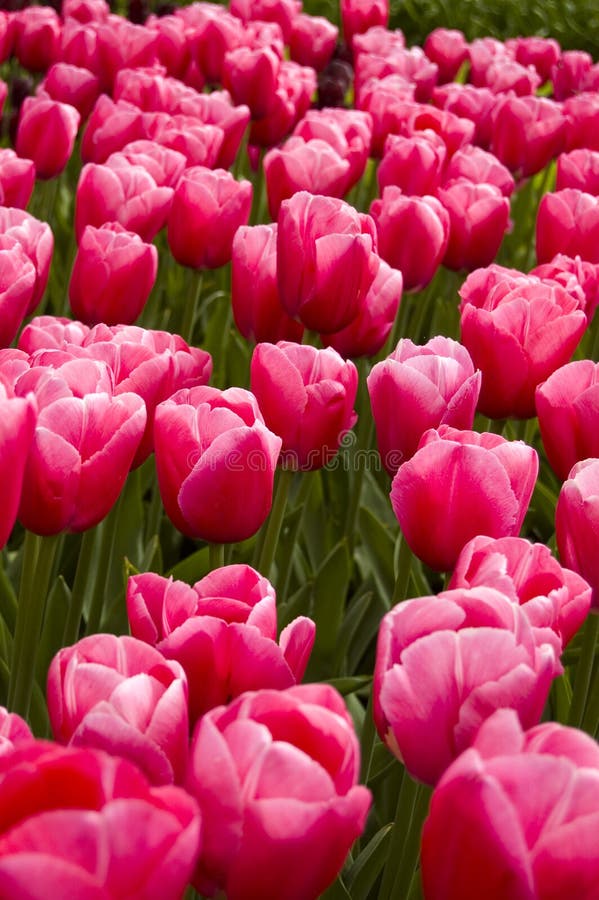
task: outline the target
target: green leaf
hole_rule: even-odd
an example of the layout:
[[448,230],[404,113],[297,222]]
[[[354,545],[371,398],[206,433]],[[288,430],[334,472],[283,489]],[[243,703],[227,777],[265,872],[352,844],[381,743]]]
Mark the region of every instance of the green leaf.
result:
[[333,687],[341,694],[345,696],[365,688],[371,683],[372,677],[368,675],[363,676],[343,677],[329,679],[327,683]]
[[388,527],[382,524],[368,509],[362,508],[359,513],[359,526],[361,539],[367,551],[367,557],[378,589],[387,608],[389,608],[395,584],[394,557],[396,534]]
[[210,572],[209,552],[209,548],[206,546],[188,556],[175,565],[166,573],[167,577],[172,576],[174,580],[180,580],[192,585]]
[[317,573],[313,591],[313,615],[316,625],[316,636],[313,656],[327,660],[331,665],[335,654],[336,644],[344,613],[348,585],[351,573],[351,561],[346,540],[342,540],[331,551],[325,559]]
[[341,876],[321,895],[320,900],[352,900],[352,897],[343,883]]
[[366,900],[384,867],[387,857],[393,824],[385,824],[374,836],[346,872],[346,880],[352,900]]
[[71,602],[71,592],[64,578],[61,574],[56,580],[48,596],[40,642],[36,667],[37,677],[40,684],[45,685],[49,665],[55,655],[62,646],[64,624]]

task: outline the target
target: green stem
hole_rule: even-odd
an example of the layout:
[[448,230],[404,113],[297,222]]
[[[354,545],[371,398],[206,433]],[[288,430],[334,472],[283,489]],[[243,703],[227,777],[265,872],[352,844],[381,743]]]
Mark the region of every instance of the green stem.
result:
[[281,468],[277,472],[277,477],[272,508],[267,522],[265,534],[257,566],[259,572],[268,578],[275,556],[278,540],[284,517],[289,491],[294,474],[294,470]]
[[395,606],[406,599],[407,596],[412,562],[412,552],[404,536],[401,535],[394,591],[391,602],[391,607]]
[[41,537],[28,531],[25,535],[20,589],[11,667],[8,700],[10,709],[25,718],[29,713],[39,641],[54,558],[60,535]]
[[197,278],[195,291],[192,291],[192,302],[185,303],[183,310],[183,318],[181,328],[181,336],[191,345],[193,342],[193,336],[196,317],[203,286],[204,272],[201,268],[197,273]]
[[78,640],[80,631],[81,621],[86,592],[92,571],[92,561],[98,544],[99,532],[99,525],[86,531],[82,537],[71,596],[71,602],[63,630],[63,646],[70,646]]
[[585,624],[581,652],[576,671],[568,724],[575,727],[579,727],[582,721],[591,679],[597,642],[599,634],[599,615],[591,614]]
[[99,532],[98,536],[97,565],[94,575],[93,590],[86,630],[86,635],[98,633],[101,623],[107,584],[112,567],[121,508],[126,491],[126,485],[107,517],[97,526]]
[[209,561],[210,569],[212,570],[223,567],[225,563],[225,544],[219,544],[211,543],[209,546]]

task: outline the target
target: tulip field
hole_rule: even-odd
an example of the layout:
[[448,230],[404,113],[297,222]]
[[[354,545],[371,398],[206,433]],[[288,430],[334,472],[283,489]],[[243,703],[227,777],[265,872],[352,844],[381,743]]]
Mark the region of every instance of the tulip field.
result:
[[235,0],[181,5],[153,0],[63,0],[52,5],[0,4],[0,899],[35,900],[599,900],[599,239],[599,65],[591,53],[599,21],[582,0],[568,21],[552,7],[519,9],[465,3],[454,22],[437,0],[321,0]]

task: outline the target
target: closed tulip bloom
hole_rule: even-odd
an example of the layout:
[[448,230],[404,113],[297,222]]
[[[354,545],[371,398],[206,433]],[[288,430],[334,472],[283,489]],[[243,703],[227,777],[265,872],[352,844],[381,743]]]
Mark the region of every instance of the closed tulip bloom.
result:
[[560,480],[565,480],[573,466],[579,461],[599,455],[599,442],[596,425],[599,421],[599,365],[587,359],[569,363],[556,370],[536,391],[536,406],[544,449],[551,466]]
[[142,110],[132,104],[125,101],[115,102],[105,94],[100,94],[91,112],[84,131],[81,143],[81,156],[84,163],[104,163],[111,154],[119,150],[132,141],[147,138],[147,128]]
[[301,342],[303,325],[290,317],[281,304],[277,278],[277,223],[256,226],[240,226],[236,232],[232,244],[231,299],[235,324],[245,338],[255,342],[275,342],[282,340]]
[[453,568],[464,545],[475,536],[481,534],[496,538],[519,535],[538,474],[538,456],[532,448],[520,441],[510,442],[494,434],[458,430],[442,424],[439,429],[426,431],[413,458],[401,465],[392,483],[391,504],[407,542],[415,555],[432,568],[441,571],[448,571]]
[[479,267],[488,265],[494,260],[510,222],[509,216],[510,206],[508,198],[504,196],[498,188],[490,184],[474,184],[461,180],[440,189],[437,194],[439,200],[449,215],[449,238],[442,264],[455,271],[464,270],[471,271]]
[[442,138],[432,131],[423,131],[408,137],[390,134],[385,143],[384,154],[377,170],[377,178],[381,194],[388,185],[396,185],[405,195],[433,195],[440,185],[446,158],[446,147]]
[[533,35],[531,36],[513,38],[506,41],[506,45],[514,55],[517,62],[525,66],[533,65],[544,83],[550,79],[553,66],[558,62],[561,52],[560,44],[554,38],[546,38]]
[[539,207],[536,226],[536,254],[539,263],[549,262],[557,253],[573,256],[579,255],[582,259],[594,263],[599,263],[599,198],[573,188],[546,194],[542,197]]
[[298,191],[306,191],[310,193],[342,198],[348,189],[350,170],[350,162],[342,158],[327,142],[316,138],[306,141],[299,136],[289,138],[280,148],[272,148],[265,156],[263,162],[270,217],[276,221],[282,201],[289,198]]
[[158,187],[150,174],[140,166],[131,166],[127,168],[111,167],[104,165],[87,164],[82,169],[77,188],[75,204],[75,229],[77,240],[80,240],[86,225],[98,227],[107,222],[116,221],[128,230],[136,232],[145,241],[150,242],[165,224],[172,204],[173,189],[165,187]]
[[530,176],[540,171],[565,148],[566,120],[560,107],[557,103],[546,98],[530,97],[507,97],[497,107],[494,119],[491,149],[498,159],[520,178]]
[[63,171],[72,153],[80,119],[80,113],[71,105],[42,97],[27,97],[21,107],[15,147],[19,156],[31,159],[34,163],[37,177],[43,179],[53,178]]
[[401,301],[403,288],[403,277],[401,272],[389,266],[384,260],[380,259],[377,274],[365,298],[364,303],[355,319],[341,331],[321,336],[323,345],[333,347],[343,358],[367,356],[374,356],[382,349],[393,327]]
[[440,109],[425,103],[418,104],[410,113],[406,127],[409,133],[427,130],[431,130],[440,135],[446,146],[449,159],[461,148],[471,143],[475,132],[475,125],[471,120],[462,118],[447,110]]
[[14,19],[14,53],[22,66],[32,72],[42,72],[49,68],[58,55],[61,38],[61,21],[56,11],[47,5],[38,7],[27,7],[17,12]]
[[139,769],[128,761],[86,748],[67,748],[45,741],[35,740],[17,747],[0,761],[0,803],[4,811],[0,831],[0,888],[6,896],[20,896],[40,900],[48,896],[97,898],[134,896],[140,900],[176,900],[182,895],[193,871],[200,844],[200,819],[196,803],[184,790],[173,786],[152,787]]
[[567,135],[566,150],[571,150],[579,148],[585,148],[593,150],[599,150],[599,135],[597,131],[597,126],[599,122],[599,98],[596,91],[586,91],[571,97],[564,101],[563,108],[567,121]]
[[185,156],[188,167],[201,166],[211,168],[215,167],[223,149],[224,143],[224,133],[222,127],[215,125],[208,125],[191,115],[179,114],[173,116],[163,113],[147,113],[144,137],[157,142],[163,146],[181,153]]
[[39,364],[20,376],[15,385],[16,395],[25,396],[33,390],[39,409],[35,434],[27,459],[18,517],[23,525],[37,534],[50,535],[66,530],[78,532],[96,525],[112,508],[123,486],[145,428],[146,410],[142,399],[131,392],[113,397],[111,373],[103,364],[90,360],[71,360],[56,370]]
[[108,157],[107,164],[111,167],[126,167],[130,165],[141,165],[150,173],[159,187],[170,187],[175,188],[188,165],[184,154],[170,148],[163,146],[155,141],[141,139],[125,145],[121,151],[117,151]]
[[174,257],[180,264],[197,268],[218,268],[231,260],[233,236],[240,226],[247,225],[252,201],[252,185],[247,181],[238,182],[229,172],[220,169],[212,170],[200,166],[187,169],[176,188],[168,221],[168,243]]
[[563,286],[571,293],[575,295],[582,291],[583,308],[589,322],[592,320],[596,308],[599,303],[599,265],[582,260],[580,256],[570,257],[563,254],[558,254],[550,260],[532,269],[529,274],[545,280],[554,280]]
[[324,140],[345,160],[351,165],[348,180],[348,189],[354,186],[362,177],[369,157],[372,138],[372,120],[369,114],[358,109],[334,108],[309,109],[295,127],[293,134],[301,137],[306,141],[314,139]]
[[261,118],[253,120],[250,127],[249,144],[261,147],[271,147],[283,140],[293,129],[298,122],[311,106],[312,97],[317,87],[316,71],[310,67],[300,65],[291,61],[283,61],[280,67],[276,87],[268,113]]
[[373,27],[387,27],[389,18],[389,0],[368,0],[364,2],[360,0],[341,0],[340,9],[344,40],[351,47],[353,36],[363,34]]
[[423,346],[414,345],[409,339],[402,339],[389,357],[373,367],[368,378],[368,388],[373,416],[376,427],[378,448],[383,465],[390,475],[394,476],[400,465],[412,457],[425,431],[444,425],[465,429],[472,428],[480,386],[480,372],[476,371],[467,350],[453,339],[437,336]]
[[456,152],[451,159],[444,172],[444,183],[447,185],[456,180],[462,179],[478,184],[490,184],[499,189],[504,196],[509,198],[515,189],[514,179],[508,169],[498,161],[493,154],[473,145],[467,145]]
[[72,313],[90,326],[102,321],[108,325],[119,324],[132,324],[141,313],[156,279],[158,260],[157,250],[153,245],[144,243],[138,235],[128,231],[116,223],[109,223],[98,228],[88,225],[83,232],[76,255],[69,285],[69,297]]
[[525,66],[510,58],[492,61],[485,72],[484,84],[497,94],[508,94],[518,97],[527,97],[534,94],[542,82],[534,66]]
[[461,588],[488,587],[495,588],[520,605],[533,627],[550,627],[558,634],[563,646],[567,645],[582,625],[589,611],[591,599],[591,588],[585,580],[573,571],[560,565],[544,543],[532,543],[520,537],[509,537],[497,539],[478,535],[464,547],[458,559],[449,584],[449,589]]
[[91,112],[100,94],[100,81],[90,70],[62,62],[57,62],[49,70],[40,87],[54,100],[72,106],[79,112],[82,123],[86,120]]
[[280,463],[290,469],[309,470],[320,468],[332,460],[337,453],[343,436],[352,428],[357,418],[353,408],[357,390],[358,376],[356,367],[350,360],[345,361],[333,348],[318,350],[314,347],[279,341],[277,345],[261,343],[256,346],[251,360],[251,388],[256,397],[267,426],[282,439]]
[[315,632],[314,622],[306,617],[298,617],[283,630],[277,643],[276,598],[270,582],[249,566],[232,564],[215,570],[191,587],[184,583],[150,573],[131,577],[127,587],[127,608],[132,635],[155,646],[166,658],[178,661],[187,675],[191,726],[211,708],[228,702],[246,691],[264,688],[284,689],[301,681],[313,644]]
[[3,475],[2,505],[0,519],[0,548],[5,547],[16,520],[20,500],[26,461],[33,440],[37,415],[36,405],[31,397],[15,397],[11,388],[0,378],[0,469]]
[[429,814],[423,828],[421,857],[424,894],[428,900],[503,900],[508,896],[514,900],[546,900],[562,896],[591,900],[595,896],[599,867],[594,838],[599,810],[599,754],[595,740],[579,730],[548,721],[525,732],[512,710],[499,710],[482,727],[472,747],[449,768],[433,793]]
[[261,22],[273,23],[279,26],[283,38],[287,44],[293,24],[301,9],[301,2],[297,0],[232,0],[230,7],[232,14],[239,17],[243,22],[250,23],[254,20]]
[[593,62],[591,54],[585,51],[577,50],[569,50],[562,52],[552,69],[551,74],[554,96],[559,101],[564,100],[584,90],[584,80],[592,68]]
[[279,290],[282,303],[289,315],[297,317],[306,327],[325,333],[337,331],[349,324],[357,315],[377,272],[375,226],[371,218],[338,199],[312,195],[303,191],[282,202],[278,221],[277,244],[277,267]]
[[[27,357],[31,356],[38,350],[54,349],[59,350],[64,349],[65,344],[81,345],[90,329],[82,323],[74,321],[65,317],[58,317],[45,315],[34,317],[31,321],[22,331],[18,341],[18,349],[24,352]],[[30,366],[30,360],[27,358],[27,364],[24,368],[25,372]]]
[[187,43],[200,70],[209,83],[218,83],[222,81],[223,67],[224,58],[226,53],[239,47],[244,43],[244,30],[238,18],[224,10],[217,10],[209,4],[205,4],[201,7],[197,7],[192,30],[189,23],[185,29],[187,36]]
[[257,532],[271,509],[274,474],[281,446],[281,439],[266,428],[255,398],[250,392],[235,388],[223,391],[208,386],[179,391],[156,408],[154,441],[160,493],[168,516],[178,529],[188,536],[214,542],[242,541]]
[[495,419],[510,416],[528,418],[535,415],[535,390],[550,374],[570,359],[587,325],[586,315],[581,308],[581,298],[569,292],[557,282],[543,281],[533,276],[522,276],[514,282],[504,274],[495,285],[487,281],[484,269],[469,276],[461,290],[461,338],[482,373],[482,382],[479,411]]
[[281,61],[278,55],[271,48],[262,47],[253,49],[247,46],[242,46],[226,53],[223,63],[223,85],[230,93],[235,103],[245,104],[249,107],[252,117],[256,119],[266,116],[271,109],[276,88]]
[[505,707],[514,710],[525,728],[537,724],[542,714],[553,676],[563,670],[559,663],[560,641],[550,629],[545,629],[547,642],[540,642],[541,634],[535,635],[521,607],[493,587],[448,590],[438,595],[409,600],[394,607],[382,620],[378,637],[373,687],[373,710],[377,730],[389,748],[405,765],[411,776],[428,784],[435,784],[454,760],[471,745],[481,724],[496,710]]
[[203,846],[193,884],[205,894],[212,895],[220,888],[232,900],[293,900],[317,897],[334,881],[354,840],[361,834],[370,804],[370,791],[358,785],[359,751],[353,725],[340,695],[330,686],[313,684],[280,691],[264,690],[243,695],[228,706],[210,711],[198,724],[192,743],[187,788],[198,802],[204,821]]
[[122,16],[110,15],[106,21],[100,23],[96,26],[97,38],[97,57],[98,69],[96,73],[100,76],[103,89],[109,94],[112,90],[117,73],[122,69],[151,66],[155,59],[156,33],[142,26],[130,22]]
[[35,166],[32,160],[20,158],[11,148],[0,149],[0,195],[3,199],[4,206],[25,209],[28,204],[32,194],[35,181]]
[[0,233],[16,239],[21,245],[26,254],[35,267],[36,275],[35,287],[27,311],[28,315],[34,310],[41,300],[47,285],[54,247],[54,239],[52,231],[48,223],[40,221],[24,210],[4,207],[0,207]]
[[449,216],[439,201],[431,196],[407,196],[397,187],[389,186],[384,189],[382,198],[373,201],[370,212],[375,221],[378,238],[378,247],[380,255],[388,264],[402,272],[404,287],[406,291],[419,290],[428,284],[435,274],[447,249],[449,237]]
[[316,16],[300,13],[294,18],[289,39],[290,58],[302,66],[310,66],[317,71],[323,70],[332,57],[338,37],[339,28],[323,16]]
[[557,191],[570,188],[579,190],[595,196],[599,194],[599,151],[582,148],[568,153],[562,153],[557,159],[556,186]]
[[463,63],[468,59],[468,45],[464,34],[457,29],[435,28],[426,38],[423,49],[429,59],[438,66],[438,83],[443,84],[453,81]]
[[99,634],[84,638],[71,647],[61,649],[53,659],[48,672],[47,697],[49,716],[55,739],[66,744],[91,747],[126,758],[140,767],[153,784],[167,784],[182,780],[186,769],[188,736],[187,683],[185,673],[176,661],[166,660],[159,651],[144,642],[128,636],[119,637],[109,634]]
[[556,508],[556,535],[558,550],[562,563],[580,574],[591,586],[593,592],[592,601],[592,609],[595,613],[599,610],[599,569],[596,549],[599,530],[599,460],[595,458],[588,458],[577,463],[570,472],[568,478],[562,486]]
[[15,337],[30,307],[36,284],[36,272],[33,264],[18,241],[7,234],[0,234],[0,347],[8,347]]
[[473,122],[475,129],[472,141],[475,145],[487,150],[490,144],[492,131],[492,114],[497,102],[496,96],[490,89],[483,87],[476,87],[471,84],[462,84],[452,83],[438,87],[433,90],[432,101],[437,106],[453,113],[459,117],[467,119]]

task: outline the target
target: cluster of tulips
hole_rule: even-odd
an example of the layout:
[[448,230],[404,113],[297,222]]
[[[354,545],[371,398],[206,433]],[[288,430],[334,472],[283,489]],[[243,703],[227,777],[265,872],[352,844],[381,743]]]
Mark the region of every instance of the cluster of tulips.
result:
[[599,882],[599,362],[599,67],[590,56],[541,37],[467,40],[462,33],[438,28],[421,47],[406,47],[402,31],[389,29],[389,0],[340,0],[341,28],[302,11],[301,0],[231,0],[228,7],[200,1],[134,22],[112,13],[105,0],[63,0],[61,10],[39,5],[0,15],[0,102],[6,105],[0,158],[0,897],[167,900],[196,895],[244,900],[416,900],[550,900],[555,897],[596,900]]

